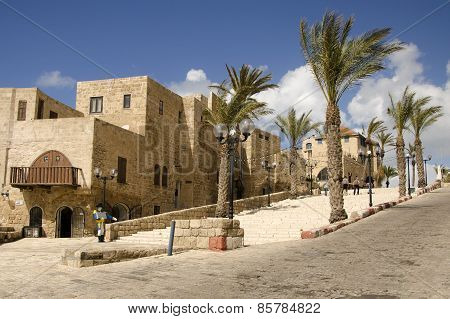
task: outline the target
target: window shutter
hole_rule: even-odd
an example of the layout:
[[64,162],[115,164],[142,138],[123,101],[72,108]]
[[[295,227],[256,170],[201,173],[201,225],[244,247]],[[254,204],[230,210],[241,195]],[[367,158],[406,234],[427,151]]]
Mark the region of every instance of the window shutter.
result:
[[26,111],[27,101],[24,101],[23,100],[19,101],[19,103],[17,116],[17,120],[20,121],[24,121],[26,118]]

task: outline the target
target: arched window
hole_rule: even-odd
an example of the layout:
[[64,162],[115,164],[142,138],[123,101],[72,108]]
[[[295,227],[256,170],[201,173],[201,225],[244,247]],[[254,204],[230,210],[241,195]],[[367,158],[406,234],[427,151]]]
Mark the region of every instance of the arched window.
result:
[[320,181],[327,181],[328,179],[328,173],[327,168],[323,168],[318,174],[317,177],[319,180]]
[[154,167],[154,185],[160,186],[158,185],[160,185],[160,167],[157,163]]
[[312,148],[312,144],[311,143],[307,143],[306,145],[306,149],[309,150],[313,149]]
[[42,210],[40,207],[34,206],[36,207],[31,208],[30,213],[29,227],[41,227],[42,225]]
[[162,175],[162,185],[163,187],[167,187],[168,185],[168,171],[167,167],[164,166],[163,168]]

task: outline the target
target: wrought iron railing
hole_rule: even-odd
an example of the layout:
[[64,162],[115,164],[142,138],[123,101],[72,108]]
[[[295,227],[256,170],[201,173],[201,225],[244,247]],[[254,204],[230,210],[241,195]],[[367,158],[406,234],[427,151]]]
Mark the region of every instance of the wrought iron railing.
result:
[[80,169],[75,167],[11,167],[10,182],[12,186],[16,185],[20,186],[21,185],[25,186],[30,185],[45,185],[49,186],[56,185],[64,185],[77,186],[79,185],[78,181]]

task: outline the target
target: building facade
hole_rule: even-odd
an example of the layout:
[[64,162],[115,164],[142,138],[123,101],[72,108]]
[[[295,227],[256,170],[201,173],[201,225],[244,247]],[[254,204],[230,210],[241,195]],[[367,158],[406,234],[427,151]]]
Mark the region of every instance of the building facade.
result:
[[[369,148],[366,142],[366,137],[356,131],[343,127],[341,129],[341,140],[343,155],[343,176],[347,177],[351,184],[357,176],[362,185],[368,180],[368,161],[359,157],[360,152],[366,154]],[[302,144],[303,156],[308,163],[307,172],[308,177],[312,172],[313,179],[319,183],[319,185],[323,185],[328,180],[327,159],[328,160],[326,138],[314,135],[309,138],[304,140]],[[379,164],[378,160],[375,156],[372,161],[372,173],[376,174]]]
[[[216,97],[212,94],[208,97],[197,95],[181,97],[145,75],[137,77],[78,82],[75,109],[53,99],[36,88],[17,88],[0,89],[0,169],[3,198],[0,202],[0,225],[12,226],[19,230],[26,226],[42,227],[42,236],[53,237],[79,237],[93,234],[94,224],[91,213],[97,203],[103,202],[104,182],[94,174],[95,167],[99,169],[104,177],[111,175],[111,170],[117,170],[117,177],[106,182],[106,208],[120,220],[131,219],[174,210],[215,203],[217,199],[218,146],[210,125],[203,120],[203,109],[214,107]],[[279,137],[257,129],[240,149],[236,187],[240,197],[259,195],[267,191],[266,171],[262,169],[261,160],[277,161],[280,146]],[[274,186],[278,175],[274,170],[273,175]]]

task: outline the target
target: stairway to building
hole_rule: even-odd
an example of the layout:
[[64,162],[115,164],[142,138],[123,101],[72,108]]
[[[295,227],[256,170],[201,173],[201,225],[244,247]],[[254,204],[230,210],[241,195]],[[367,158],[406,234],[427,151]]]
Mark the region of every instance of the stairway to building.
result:
[[323,216],[316,214],[307,214],[307,210],[300,209],[301,203],[298,208],[294,206],[287,200],[273,205],[272,207],[268,207],[253,211],[245,211],[235,217],[240,221],[240,227],[244,229],[244,245],[255,245],[273,242],[279,242],[300,239],[301,229],[309,229],[321,224],[326,224],[327,220]]
[[121,237],[115,241],[118,243],[122,243],[143,244],[152,245],[167,246],[169,241],[170,233],[170,227],[162,229],[157,229],[150,231],[141,231],[129,236]]

